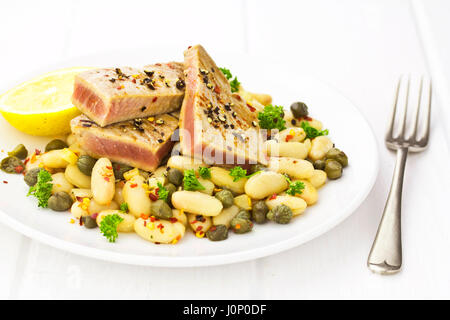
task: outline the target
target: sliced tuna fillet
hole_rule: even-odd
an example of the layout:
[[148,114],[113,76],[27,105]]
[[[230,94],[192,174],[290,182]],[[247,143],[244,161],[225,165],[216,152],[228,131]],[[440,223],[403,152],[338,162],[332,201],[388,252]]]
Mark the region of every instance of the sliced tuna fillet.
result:
[[168,113],[180,108],[184,95],[184,84],[183,64],[175,62],[162,64],[148,65],[141,69],[128,67],[99,69],[88,70],[79,74],[75,77],[74,88],[72,99],[73,104],[82,112],[102,127],[110,124],[132,119],[146,117],[159,114]]
[[171,149],[174,143],[170,138],[178,126],[178,120],[168,114],[164,114],[145,119],[136,119],[110,125],[102,128],[84,115],[78,116],[71,121],[71,128],[82,148],[90,155],[95,158],[106,157],[113,161],[130,165],[148,171],[152,171],[157,168],[163,158]]
[[266,163],[267,161],[263,151],[261,133],[259,129],[256,109],[246,102],[238,95],[232,94],[229,82],[202,46],[197,45],[187,49],[184,54],[186,90],[180,114],[180,129],[181,149],[183,154],[201,158],[206,162],[220,164],[231,164]]

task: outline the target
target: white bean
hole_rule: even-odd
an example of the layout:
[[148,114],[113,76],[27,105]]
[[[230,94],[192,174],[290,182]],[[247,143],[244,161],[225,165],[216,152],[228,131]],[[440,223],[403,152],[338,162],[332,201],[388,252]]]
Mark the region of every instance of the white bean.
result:
[[213,224],[216,225],[226,225],[229,229],[231,220],[236,216],[239,211],[240,210],[238,206],[234,205],[231,206],[231,207],[223,209],[221,213],[213,218]]
[[157,168],[152,175],[152,177],[160,178],[161,177],[165,177],[163,178],[167,177],[165,175],[167,171],[165,166],[161,166]]
[[68,146],[69,144],[69,146],[75,143],[76,143],[77,139],[75,135],[73,133],[69,134],[66,138],[66,142]]
[[[156,222],[151,222],[150,218],[146,220],[139,218],[134,222],[134,229],[137,234],[144,239],[155,243],[174,244],[178,242],[184,235],[185,231],[185,227],[182,223],[178,222],[173,223],[169,221],[165,220],[160,220]],[[162,228],[156,226],[162,224]]]
[[186,226],[187,226],[187,217],[183,210],[173,209],[172,208],[173,218],[176,218],[178,221],[179,222]]
[[81,145],[77,142],[76,142],[72,144],[69,144],[69,149],[73,152],[79,156],[83,155],[87,155],[87,152],[83,149],[82,149]]
[[136,219],[133,215],[124,213],[122,211],[118,210],[105,210],[101,212],[100,212],[97,217],[96,219],[97,225],[101,226],[101,221],[106,217],[104,216],[117,214],[118,215],[123,219],[117,226],[117,231],[125,233],[132,232],[134,231],[134,224],[136,220]]
[[245,186],[245,193],[253,199],[262,199],[270,195],[277,194],[287,189],[288,187],[288,183],[285,176],[279,173],[274,172],[270,171],[264,171],[250,177],[247,182]]
[[234,199],[234,205],[235,205],[240,208],[246,210],[251,210],[252,208],[252,202],[250,197],[246,194],[241,194],[243,195],[236,196]]
[[112,165],[110,160],[106,158],[99,158],[96,162],[92,170],[91,179],[91,188],[93,193],[93,197],[97,203],[105,205],[109,204],[112,200],[114,196],[115,190],[115,179],[113,170]]
[[67,180],[64,173],[60,172],[52,175],[52,179],[53,179],[52,183],[53,185],[52,190],[52,194],[56,193],[57,192],[65,192],[70,194],[70,193],[74,186]]
[[89,199],[86,205],[81,201],[75,201],[72,206],[70,210],[72,215],[76,218],[80,218],[85,216],[89,216],[90,214],[88,210],[89,203]]
[[88,176],[82,173],[78,168],[76,164],[72,164],[68,165],[65,171],[65,176],[68,181],[74,185],[80,188],[89,189],[91,188],[91,177]]
[[313,165],[309,161],[301,159],[287,158],[271,158],[269,162],[268,168],[273,171],[280,173],[285,173],[292,177],[296,179],[308,179],[313,175],[314,169]]
[[118,181],[115,186],[115,188],[114,201],[120,205],[121,204],[125,202],[124,198],[123,197],[123,189],[125,182],[123,181]]
[[214,182],[213,184],[210,180],[204,179],[200,177],[198,180],[200,183],[206,189],[200,190],[199,191],[201,192],[210,195],[212,195],[215,187]]
[[274,140],[268,140],[265,144],[267,155],[274,157],[289,157],[301,159],[305,159],[308,154],[308,148],[303,143],[299,142],[283,142],[279,143]]
[[114,201],[112,201],[107,205],[103,205],[98,203],[93,199],[90,200],[90,201],[88,210],[90,215],[97,213],[99,213],[106,210],[115,210],[119,209],[119,205]]
[[236,193],[236,194],[240,194],[244,193],[244,187],[247,181],[247,178],[242,178],[237,181],[233,181],[234,177],[230,176],[230,171],[226,169],[218,167],[211,167],[211,180],[215,185],[226,188]]
[[307,206],[307,203],[302,199],[298,197],[287,195],[280,195],[273,199],[267,199],[266,202],[267,205],[270,210],[274,208],[279,205],[283,204],[289,207],[292,211],[294,216],[296,216],[302,213],[303,213]]
[[136,176],[131,179],[125,183],[122,192],[123,197],[128,206],[130,213],[134,215],[137,219],[141,214],[150,214],[151,206],[151,201],[146,191],[143,186],[145,181],[143,177],[139,176]]
[[322,170],[318,170],[316,169],[311,177],[308,179],[311,184],[317,189],[324,185],[326,181],[327,177],[326,173]]
[[207,167],[209,166],[201,161],[201,160],[193,158],[183,156],[179,156],[175,155],[175,156],[170,157],[167,163],[167,166],[171,168],[175,168],[180,170],[180,171],[184,172],[184,170],[190,170],[192,169],[196,171],[201,167]]
[[200,232],[206,233],[212,225],[212,222],[211,217],[207,216],[202,216],[194,214],[191,213],[187,213],[187,215],[188,223],[190,227],[195,233]]
[[279,142],[303,142],[306,136],[306,134],[302,128],[297,128],[293,127],[295,128],[288,128],[279,132],[279,134],[274,138]]
[[63,149],[58,149],[60,150],[52,150],[42,154],[41,158],[44,165],[45,166],[51,168],[66,168],[69,164],[70,163],[63,159]]
[[174,207],[180,210],[183,209],[186,213],[190,213],[208,216],[214,216],[218,215],[221,211],[223,207],[222,203],[216,198],[212,196],[196,191],[178,191],[173,193],[172,198],[172,203]]
[[311,149],[309,152],[309,158],[314,161],[316,160],[323,159],[328,151],[333,147],[333,143],[332,142],[328,137],[324,136],[320,136],[315,138],[314,138],[311,143]]
[[93,196],[92,191],[89,189],[73,188],[70,193],[71,196],[74,201],[78,198],[92,198]]
[[318,193],[316,189],[310,182],[305,180],[301,180],[304,184],[304,189],[303,189],[301,194],[296,194],[295,196],[302,198],[306,202],[308,206],[312,205],[316,203],[318,199]]

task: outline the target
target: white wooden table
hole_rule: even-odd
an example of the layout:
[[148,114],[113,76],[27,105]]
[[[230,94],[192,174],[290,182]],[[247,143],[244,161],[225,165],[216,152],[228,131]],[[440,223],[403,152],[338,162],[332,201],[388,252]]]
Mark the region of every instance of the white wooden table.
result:
[[[450,100],[450,40],[448,36],[450,3],[444,0],[420,1],[397,0],[293,1],[267,1],[255,0],[237,1],[73,1],[6,1],[0,3],[0,84],[6,84],[11,73],[24,73],[64,58],[127,47],[170,46],[181,51],[188,45],[198,43],[221,50],[255,54],[259,52],[270,53],[279,59],[288,59],[299,73],[315,75],[337,87],[357,105],[372,125],[377,135],[380,153],[380,172],[375,187],[367,199],[352,216],[328,233],[300,247],[269,257],[249,262],[216,267],[174,269],[130,266],[105,262],[67,253],[29,239],[0,224],[0,298],[39,298],[50,299],[83,298],[191,299],[204,298],[268,299],[357,298],[450,298],[450,214],[447,203],[450,190],[448,168],[450,132],[449,104]],[[429,149],[425,153],[409,156],[403,202],[404,271],[394,276],[380,276],[371,273],[364,265],[381,215],[391,178],[395,156],[384,148],[383,139],[396,79],[401,72],[417,74],[431,72],[435,83],[432,135]]]

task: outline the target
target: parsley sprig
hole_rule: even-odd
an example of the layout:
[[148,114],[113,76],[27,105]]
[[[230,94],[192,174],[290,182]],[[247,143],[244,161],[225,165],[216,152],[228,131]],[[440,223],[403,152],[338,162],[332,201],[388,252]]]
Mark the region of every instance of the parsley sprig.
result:
[[112,214],[114,215],[106,215],[102,220],[100,224],[100,230],[103,235],[107,238],[109,242],[115,242],[117,237],[118,237],[117,227],[124,219],[117,214]]
[[298,181],[292,182],[288,176],[286,174],[285,177],[289,185],[289,187],[286,193],[292,196],[295,196],[295,194],[302,194],[303,190],[305,187],[304,183],[300,181]]
[[275,129],[282,130],[286,129],[284,117],[284,111],[282,106],[266,105],[263,111],[258,113],[259,126],[263,129]]
[[33,186],[31,186],[27,195],[27,196],[34,195],[38,200],[38,207],[47,208],[48,206],[48,201],[51,196],[51,193],[53,185],[51,182],[53,180],[50,173],[46,170],[40,170],[37,177],[37,183]]
[[318,130],[310,125],[309,122],[305,121],[302,121],[301,124],[301,128],[305,131],[306,135],[306,138],[312,139],[319,136],[328,135],[329,133],[328,129],[322,130]]
[[[229,82],[230,83],[231,91],[232,93],[237,92],[239,91],[240,83],[235,75],[234,79],[232,79],[233,77],[233,76],[228,68],[219,68],[225,76]],[[232,80],[230,80],[231,78]]]
[[119,208],[119,210],[125,213],[128,213],[129,209],[128,203],[126,202],[125,202],[121,204]]
[[211,177],[211,172],[210,168],[204,167],[199,167],[198,171],[201,178],[206,179],[212,178]]
[[198,180],[193,169],[189,169],[191,170],[185,170],[184,173],[183,184],[184,190],[193,191],[202,190],[206,189],[205,188]]
[[158,199],[167,201],[169,193],[169,191],[163,186],[161,182],[157,182],[158,190]]
[[247,175],[247,170],[239,166],[233,167],[230,171],[229,175],[233,177],[233,182],[237,182],[238,181],[242,178],[249,178],[261,172],[262,171],[257,171],[249,175]]

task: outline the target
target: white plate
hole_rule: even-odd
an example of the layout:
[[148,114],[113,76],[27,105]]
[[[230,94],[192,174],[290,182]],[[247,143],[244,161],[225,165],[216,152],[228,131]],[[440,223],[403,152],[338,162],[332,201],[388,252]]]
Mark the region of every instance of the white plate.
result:
[[[231,69],[247,89],[272,94],[274,103],[288,107],[294,101],[304,101],[309,107],[311,116],[321,120],[330,132],[330,136],[337,146],[347,153],[350,163],[340,180],[329,182],[319,190],[319,200],[317,204],[307,209],[303,215],[296,218],[288,225],[278,225],[271,223],[255,226],[251,233],[240,235],[231,233],[227,241],[217,242],[197,239],[190,231],[177,245],[155,245],[142,239],[135,234],[120,234],[116,243],[108,243],[97,229],[88,229],[69,223],[70,215],[37,208],[35,199],[25,196],[28,189],[20,175],[10,175],[0,172],[0,221],[27,236],[52,246],[75,253],[99,259],[129,264],[176,267],[214,265],[225,264],[253,259],[277,253],[302,244],[328,231],[349,216],[364,200],[374,184],[378,170],[378,155],[374,135],[368,123],[353,104],[333,88],[313,78],[303,76],[290,65],[273,62],[265,58],[239,56],[211,52],[217,63]],[[130,65],[137,66],[159,61],[182,60],[182,53],[174,50],[142,50],[131,52],[111,53],[74,59],[40,70],[16,80],[26,80],[42,72],[70,66],[111,66]],[[0,116],[0,149],[11,150],[17,143],[24,143],[28,149],[43,148],[50,139],[32,137],[17,131]],[[1,180],[7,180],[9,184],[3,184]],[[2,92],[9,88],[1,88]]]

